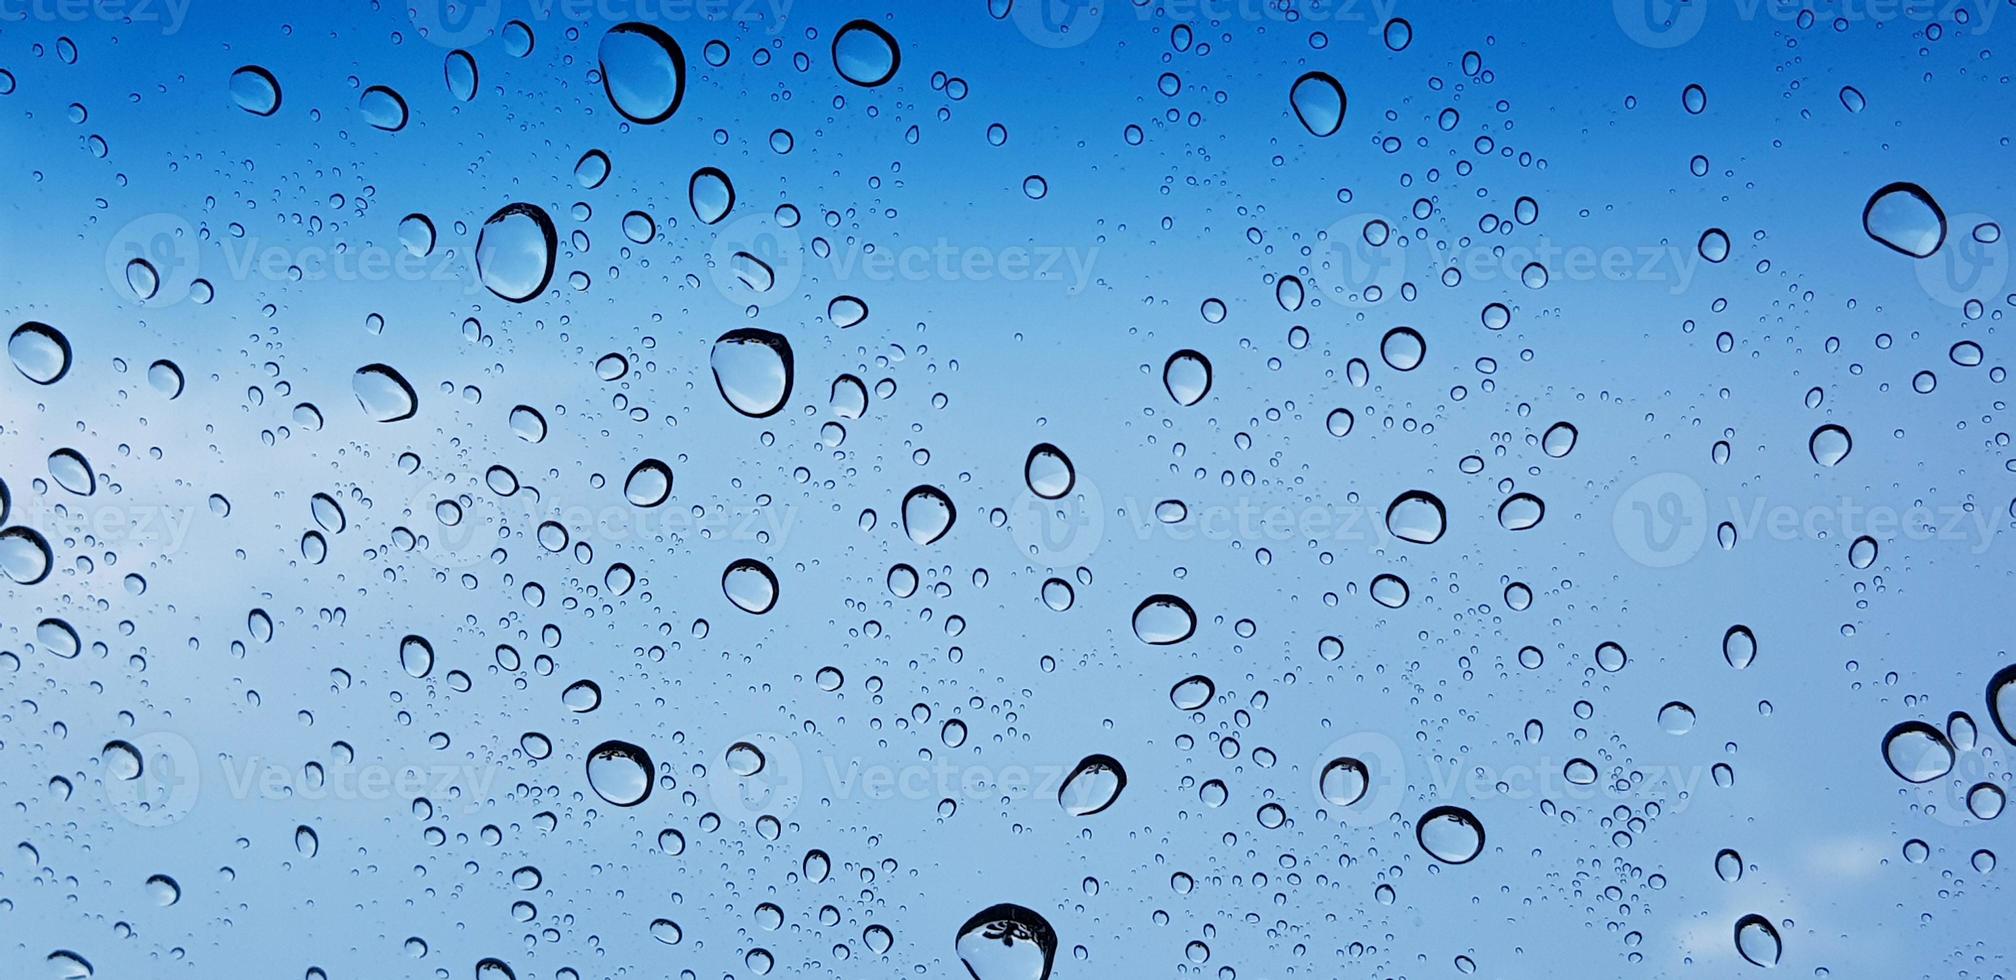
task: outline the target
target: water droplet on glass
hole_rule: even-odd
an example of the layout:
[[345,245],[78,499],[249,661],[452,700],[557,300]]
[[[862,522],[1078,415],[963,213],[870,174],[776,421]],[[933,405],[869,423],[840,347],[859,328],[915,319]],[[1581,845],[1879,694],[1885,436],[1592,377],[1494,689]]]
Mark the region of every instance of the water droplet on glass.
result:
[[412,418],[417,412],[418,404],[416,391],[396,370],[385,364],[372,364],[355,370],[352,380],[353,392],[366,415],[374,421],[386,423]]
[[1428,811],[1418,820],[1416,828],[1417,841],[1424,850],[1436,859],[1452,865],[1466,863],[1476,858],[1483,848],[1485,838],[1483,826],[1470,811],[1454,806],[1438,806]]
[[940,489],[927,485],[920,485],[909,491],[902,502],[901,514],[905,533],[918,545],[928,545],[942,538],[953,526],[956,520],[956,510],[950,498]]
[[736,195],[731,181],[724,171],[713,167],[704,167],[695,171],[689,180],[689,204],[696,217],[703,223],[712,225],[719,222],[731,212],[736,200]]
[[1060,787],[1058,797],[1060,804],[1068,814],[1075,816],[1091,816],[1111,807],[1124,789],[1127,781],[1124,769],[1118,761],[1107,755],[1095,754],[1082,759]]
[[835,33],[831,48],[835,68],[844,79],[858,86],[873,87],[886,83],[894,76],[900,64],[900,51],[894,38],[879,26],[867,20],[854,20],[844,25]]
[[673,115],[683,99],[686,67],[682,49],[670,36],[655,26],[637,22],[628,22],[611,27],[603,36],[598,49],[598,61],[606,95],[619,113],[632,122],[649,125],[662,123]]
[[31,321],[24,323],[11,334],[8,344],[9,357],[16,369],[25,377],[36,384],[49,385],[61,379],[71,367],[72,351],[69,341],[62,333],[44,323]]
[[546,288],[552,277],[557,247],[557,235],[551,218],[544,209],[529,203],[514,203],[497,210],[482,224],[475,247],[474,259],[479,279],[491,292],[511,302],[522,303],[534,298]]
[[281,88],[277,80],[266,68],[254,65],[246,65],[235,70],[229,79],[229,92],[234,102],[244,110],[258,116],[270,116],[277,112],[282,102]]
[[1196,631],[1196,614],[1185,600],[1171,594],[1156,594],[1142,601],[1133,614],[1132,623],[1134,632],[1143,642],[1155,645],[1175,644],[1187,639]]
[[1071,462],[1061,449],[1049,443],[1040,443],[1030,450],[1025,462],[1025,480],[1031,492],[1045,499],[1059,499],[1070,493],[1075,484],[1075,471]]
[[409,116],[407,104],[401,95],[387,86],[375,85],[364,90],[360,97],[359,110],[366,122],[374,128],[388,132],[397,132],[405,127]]
[[1779,961],[1782,951],[1782,943],[1777,929],[1764,917],[1750,913],[1737,920],[1734,931],[1734,938],[1738,952],[1747,962],[1762,967],[1774,967]]
[[740,328],[721,335],[712,348],[710,361],[718,389],[728,404],[743,415],[760,418],[775,414],[786,405],[793,385],[794,364],[791,346],[782,335],[757,328]]
[[727,598],[737,607],[752,614],[766,614],[775,604],[779,595],[778,580],[767,564],[752,558],[734,560],[723,572],[722,589]]
[[605,801],[619,807],[635,806],[650,796],[655,772],[650,757],[642,748],[627,742],[611,740],[602,743],[589,753],[586,764],[586,775],[591,788]]
[[1329,137],[1338,131],[1345,115],[1347,102],[1344,90],[1335,78],[1325,72],[1311,71],[1300,76],[1291,86],[1290,97],[1291,106],[1297,118],[1309,132],[1318,137]]
[[955,938],[955,951],[974,980],[1049,980],[1058,942],[1055,932],[1041,915],[1020,905],[1002,903],[987,908],[974,915],[961,926]]
[[1830,467],[1838,465],[1851,453],[1852,439],[1848,431],[1839,425],[1828,424],[1816,428],[1809,439],[1809,451],[1815,463]]
[[1925,783],[1940,778],[1952,770],[1956,754],[1946,735],[1931,725],[1916,721],[1907,721],[1892,727],[1882,740],[1884,756],[1891,769],[1901,778],[1911,783]]
[[669,466],[657,458],[646,458],[635,465],[624,481],[623,493],[628,501],[636,506],[644,508],[655,507],[665,502],[672,490],[674,478]]
[[1947,229],[1946,215],[1934,200],[1921,186],[1907,182],[1896,182],[1883,186],[1870,197],[1863,212],[1863,226],[1870,237],[1896,251],[1917,258],[1926,258],[1935,253],[1943,243]]
[[1184,406],[1196,406],[1208,393],[1212,384],[1212,366],[1204,355],[1194,350],[1184,349],[1172,354],[1165,364],[1163,377],[1166,389],[1177,403]]

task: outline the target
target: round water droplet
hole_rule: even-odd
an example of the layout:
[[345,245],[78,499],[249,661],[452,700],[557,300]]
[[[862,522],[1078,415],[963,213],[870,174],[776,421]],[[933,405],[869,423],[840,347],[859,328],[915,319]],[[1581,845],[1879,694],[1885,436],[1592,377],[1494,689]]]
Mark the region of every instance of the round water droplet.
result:
[[145,886],[147,893],[157,906],[166,907],[176,904],[179,900],[181,893],[178,883],[170,876],[157,874],[146,879]]
[[1405,50],[1411,42],[1413,35],[1411,24],[1405,19],[1396,17],[1388,20],[1383,29],[1383,38],[1386,45],[1390,50],[1397,52]]
[[1049,980],[1058,943],[1056,933],[1041,915],[1020,905],[1002,902],[978,912],[961,926],[955,937],[955,951],[974,980]]
[[1441,500],[1433,494],[1420,490],[1410,490],[1396,497],[1389,505],[1386,514],[1386,526],[1395,537],[1417,544],[1432,544],[1441,538],[1446,528],[1446,510]]
[[920,485],[909,491],[902,502],[902,522],[906,534],[919,545],[928,545],[938,540],[951,530],[956,520],[956,510],[950,498],[940,489],[927,485]]
[[0,574],[19,585],[32,585],[40,583],[49,575],[53,567],[53,554],[47,540],[38,532],[23,525],[0,530]]
[[1573,425],[1567,422],[1558,422],[1551,426],[1542,437],[1542,449],[1549,457],[1560,458],[1567,456],[1574,448],[1579,437],[1579,430]]
[[747,741],[739,741],[729,745],[724,754],[724,761],[729,771],[735,775],[742,777],[754,776],[762,771],[766,764],[766,759],[759,747]]
[[423,214],[411,213],[401,220],[398,227],[399,239],[408,252],[417,257],[425,257],[432,253],[436,240],[436,230],[431,220]]
[[1173,705],[1181,710],[1188,711],[1198,710],[1209,704],[1215,694],[1215,685],[1208,676],[1194,675],[1178,682],[1171,688],[1170,697]]
[[757,328],[740,328],[721,335],[712,348],[710,361],[718,389],[728,404],[743,415],[760,418],[775,414],[786,405],[793,385],[794,363],[791,346],[782,335]]
[[1297,118],[1308,131],[1318,137],[1329,137],[1339,130],[1346,113],[1347,100],[1343,88],[1334,77],[1322,71],[1311,71],[1300,76],[1291,86],[1290,97],[1291,106]]
[[1142,601],[1133,614],[1132,625],[1135,633],[1143,642],[1154,645],[1167,645],[1182,642],[1194,634],[1196,625],[1195,613],[1185,600],[1171,594],[1156,594]]
[[1330,761],[1321,772],[1319,779],[1320,793],[1327,802],[1339,806],[1350,806],[1363,798],[1369,787],[1369,772],[1363,761],[1346,757]]
[[1852,439],[1848,431],[1840,425],[1828,424],[1816,428],[1809,439],[1809,452],[1814,461],[1820,465],[1830,467],[1838,465],[1847,458],[1852,449]]
[[244,110],[258,116],[270,116],[277,112],[282,102],[281,88],[277,80],[266,68],[254,65],[246,65],[235,70],[229,80],[229,92],[234,102]]
[[353,391],[366,416],[375,421],[386,423],[412,418],[417,412],[418,404],[416,391],[396,370],[385,364],[371,364],[355,370],[352,381]]
[[1112,806],[1124,789],[1127,781],[1124,769],[1118,761],[1107,755],[1093,754],[1080,761],[1059,789],[1058,799],[1065,812],[1074,816],[1092,816]]
[[1849,563],[1856,569],[1866,569],[1872,566],[1879,556],[1879,546],[1875,539],[1866,535],[1856,538],[1851,544],[1849,551]]
[[1425,340],[1419,332],[1410,327],[1395,327],[1386,333],[1381,342],[1381,357],[1390,367],[1400,371],[1411,371],[1419,367],[1425,359]]
[[1179,405],[1192,406],[1203,400],[1210,390],[1212,383],[1212,366],[1204,355],[1194,350],[1184,349],[1172,354],[1165,363],[1163,375],[1165,387],[1171,396]]
[[44,323],[30,321],[24,323],[11,334],[8,344],[9,357],[16,369],[25,377],[36,384],[49,385],[61,379],[71,367],[72,349],[67,338],[60,332]]
[[1476,858],[1483,849],[1485,838],[1483,826],[1470,811],[1454,806],[1438,806],[1425,813],[1417,822],[1416,833],[1417,841],[1424,850],[1436,859],[1452,865],[1466,863]]
[[2016,746],[2016,663],[1999,669],[1990,679],[1987,689],[1987,706],[1991,720],[2004,740]]
[[1542,522],[1545,511],[1544,503],[1537,496],[1527,493],[1516,493],[1506,499],[1500,506],[1498,512],[1498,520],[1501,526],[1510,531],[1521,531],[1533,528]]
[[537,410],[527,405],[520,405],[513,408],[509,415],[509,426],[514,434],[528,443],[537,444],[545,439],[548,429],[545,417]]
[[1693,709],[1685,703],[1674,701],[1662,706],[1658,714],[1658,720],[1662,730],[1673,735],[1684,735],[1691,731],[1696,719],[1696,715]]
[[737,559],[725,569],[722,578],[722,589],[727,598],[737,607],[752,614],[764,614],[774,607],[779,595],[778,579],[767,564],[752,558]]
[[149,367],[147,376],[150,385],[170,400],[177,398],[183,391],[185,380],[181,369],[171,361],[163,359],[153,362]]
[[583,188],[592,190],[600,187],[607,179],[611,172],[612,167],[610,159],[606,153],[599,149],[590,149],[578,159],[574,172],[577,183]]
[[1884,737],[1882,744],[1885,758],[1890,767],[1900,778],[1912,783],[1925,783],[1940,778],[1952,770],[1956,754],[1947,737],[1936,728],[1923,722],[1907,721],[1894,726]]
[[602,743],[589,753],[586,764],[586,775],[591,788],[606,802],[619,807],[630,807],[641,803],[650,795],[654,777],[653,763],[644,749],[627,742],[612,740]]
[[399,649],[399,656],[402,669],[410,676],[417,679],[426,678],[432,671],[435,660],[434,650],[428,641],[416,635],[407,635],[402,639]]
[[1896,182],[1884,186],[1872,195],[1865,206],[1863,220],[1865,231],[1871,238],[1896,251],[1917,258],[1926,258],[1935,253],[1943,243],[1947,232],[1947,220],[1944,212],[1929,194],[1916,183]]
[[894,76],[900,64],[900,50],[894,38],[879,26],[867,20],[854,20],[844,25],[835,33],[831,48],[835,68],[844,79],[858,86],[873,87],[885,84]]
[[1045,499],[1060,499],[1069,493],[1075,485],[1075,471],[1071,462],[1061,449],[1049,443],[1040,443],[1030,450],[1025,462],[1025,480],[1031,492]]
[[607,97],[619,113],[632,122],[649,125],[661,123],[673,116],[683,99],[686,69],[683,51],[669,35],[655,26],[637,22],[628,22],[611,27],[603,36],[598,49],[598,63]]
[[853,327],[864,321],[868,315],[867,304],[856,296],[842,295],[830,300],[827,311],[828,320],[839,328],[844,329]]
[[495,294],[511,302],[522,303],[530,300],[545,290],[552,277],[557,247],[557,235],[551,218],[544,209],[529,203],[514,203],[497,210],[482,224],[475,247],[474,259],[479,279]]
[[1731,242],[1726,232],[1718,228],[1710,228],[1702,233],[1697,243],[1697,250],[1702,258],[1712,263],[1719,263],[1728,259],[1731,249]]
[[636,506],[644,508],[656,507],[665,502],[671,492],[674,481],[673,473],[667,464],[655,458],[646,458],[634,466],[624,481],[623,493],[628,501]]

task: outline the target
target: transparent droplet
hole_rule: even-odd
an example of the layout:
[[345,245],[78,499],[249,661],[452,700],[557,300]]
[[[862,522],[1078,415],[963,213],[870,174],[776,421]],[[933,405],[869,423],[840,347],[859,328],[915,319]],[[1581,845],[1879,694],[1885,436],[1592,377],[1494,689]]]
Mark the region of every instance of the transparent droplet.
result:
[[940,489],[927,485],[920,485],[907,493],[902,503],[902,520],[905,533],[918,545],[928,545],[938,540],[951,530],[956,520],[956,510],[950,498]]
[[377,422],[386,423],[412,418],[418,411],[417,394],[410,384],[396,370],[385,364],[371,364],[356,370],[353,374],[352,383],[353,391],[366,416]]
[[1940,778],[1952,770],[1956,753],[1945,735],[1929,724],[1908,720],[1895,726],[1883,738],[1883,752],[1888,765],[1900,778],[1913,783],[1925,783]]
[[655,26],[638,22],[627,22],[609,28],[598,47],[598,65],[607,97],[619,113],[631,122],[649,125],[662,123],[673,115],[683,99],[686,67],[683,51],[669,35]]
[[602,743],[589,753],[586,764],[586,775],[591,788],[606,802],[619,807],[636,806],[650,795],[655,771],[650,758],[642,748],[627,742],[611,740]]
[[737,559],[725,569],[722,578],[722,588],[725,595],[736,607],[753,614],[767,613],[775,604],[779,595],[778,580],[767,564],[753,558]]
[[1926,258],[1937,252],[1946,237],[1947,220],[1944,212],[1929,194],[1916,183],[1896,182],[1883,186],[1870,197],[1863,212],[1863,226],[1871,238],[1896,251],[1917,258]]
[[495,211],[481,226],[475,247],[474,260],[479,278],[490,291],[510,302],[519,303],[529,301],[544,291],[551,279],[558,245],[556,232],[550,217],[545,210],[533,204],[515,203]]
[[1031,492],[1045,499],[1059,499],[1070,493],[1075,484],[1075,471],[1070,460],[1061,449],[1049,443],[1040,443],[1030,450],[1025,463],[1025,480]]
[[1058,800],[1065,812],[1073,816],[1091,816],[1108,808],[1117,800],[1127,782],[1125,771],[1118,761],[1107,755],[1095,754],[1082,759],[1059,788]]
[[1416,831],[1417,841],[1424,850],[1436,859],[1452,865],[1466,863],[1476,858],[1483,848],[1485,838],[1483,826],[1470,811],[1458,807],[1445,805],[1432,808],[1417,821]]
[[1194,634],[1196,626],[1195,613],[1185,600],[1171,594],[1156,594],[1142,601],[1133,614],[1132,623],[1134,632],[1143,642],[1155,645],[1167,645],[1182,642]]
[[258,116],[270,116],[277,112],[282,102],[281,86],[271,72],[260,66],[248,65],[236,69],[229,78],[229,91],[232,99],[243,110]]
[[872,88],[886,83],[894,76],[900,64],[900,51],[894,38],[879,26],[867,20],[853,20],[844,25],[835,33],[831,48],[834,65],[841,76],[855,85]]
[[789,343],[781,334],[755,328],[742,328],[722,334],[711,349],[710,362],[719,391],[730,406],[743,415],[760,418],[776,414],[787,403],[794,380],[793,352]]
[[1165,363],[1163,375],[1165,386],[1171,396],[1179,405],[1192,406],[1203,400],[1210,390],[1212,383],[1212,366],[1204,355],[1194,350],[1185,349],[1172,354]]
[[1297,118],[1310,133],[1318,137],[1327,137],[1336,133],[1340,128],[1345,115],[1347,102],[1344,89],[1333,76],[1321,71],[1311,71],[1298,77],[1291,87],[1290,96],[1291,106]]

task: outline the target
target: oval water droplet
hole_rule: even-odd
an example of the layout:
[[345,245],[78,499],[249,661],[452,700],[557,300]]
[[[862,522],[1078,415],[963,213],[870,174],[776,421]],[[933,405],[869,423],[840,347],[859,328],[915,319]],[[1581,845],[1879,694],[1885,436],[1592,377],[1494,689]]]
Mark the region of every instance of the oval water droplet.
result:
[[385,364],[372,364],[355,370],[352,381],[353,391],[366,415],[376,422],[387,423],[412,418],[417,412],[418,404],[416,391],[396,370]]
[[1094,754],[1081,760],[1061,786],[1058,795],[1059,804],[1072,816],[1091,816],[1103,811],[1115,803],[1127,782],[1125,770],[1118,761],[1108,755]]
[[1892,727],[1882,740],[1884,759],[1899,777],[1911,783],[1925,783],[1939,778],[1951,771],[1955,760],[1955,752],[1946,735],[1931,725],[1917,721],[1907,721]]
[[779,595],[778,579],[768,565],[756,559],[744,558],[733,562],[723,571],[722,588],[725,595],[736,607],[753,614],[764,614],[774,607]]
[[1446,510],[1441,500],[1433,494],[1420,490],[1410,490],[1396,497],[1389,505],[1386,514],[1386,527],[1396,537],[1416,544],[1432,544],[1441,538],[1446,528]]
[[277,112],[282,102],[281,88],[275,76],[262,66],[248,65],[236,69],[230,77],[229,90],[232,99],[241,109],[259,116],[270,116]]
[[1163,377],[1166,390],[1179,405],[1192,406],[1200,402],[1209,392],[1212,384],[1212,366],[1204,355],[1194,350],[1184,349],[1172,354],[1165,363]]
[[1196,616],[1190,605],[1182,598],[1169,594],[1157,594],[1144,599],[1137,607],[1132,618],[1133,629],[1138,638],[1151,645],[1167,645],[1182,642],[1194,634],[1196,626]]
[[435,661],[435,654],[430,642],[416,635],[407,635],[402,640],[399,647],[399,656],[402,669],[410,676],[416,679],[426,678],[432,671]]
[[52,327],[42,322],[30,321],[22,324],[10,336],[8,343],[9,357],[16,369],[30,381],[40,385],[52,384],[64,377],[71,365],[72,349],[67,337]]
[[788,401],[794,378],[794,358],[789,342],[780,334],[756,328],[740,328],[721,335],[712,348],[710,361],[718,389],[730,406],[743,415],[759,419],[779,412]]
[[955,951],[974,980],[1049,980],[1058,943],[1056,933],[1041,915],[1025,907],[1010,903],[1001,903],[978,912],[960,927],[955,937]]
[[879,26],[869,21],[856,19],[844,25],[835,33],[831,48],[835,68],[843,78],[856,85],[866,87],[881,86],[892,78],[900,65],[900,50],[894,38]]
[[632,122],[648,125],[662,123],[674,114],[683,99],[686,67],[682,49],[668,34],[654,26],[638,22],[626,22],[612,27],[604,34],[598,49],[598,62],[606,95],[619,113]]
[[1828,424],[1816,428],[1809,439],[1809,452],[1814,461],[1820,465],[1830,467],[1838,465],[1847,458],[1852,449],[1852,439],[1848,431],[1840,425]]
[[1542,438],[1542,450],[1550,457],[1559,458],[1567,456],[1574,448],[1579,437],[1579,430],[1569,422],[1559,422],[1548,428]]
[[0,530],[0,574],[19,585],[34,585],[44,580],[53,569],[53,554],[46,540],[39,532],[24,526],[15,526]]
[[388,132],[397,132],[406,126],[409,116],[407,103],[399,93],[387,86],[375,85],[364,90],[360,96],[359,109],[366,122],[374,128]]
[[1329,137],[1339,130],[1346,113],[1347,99],[1343,88],[1333,76],[1321,71],[1311,71],[1302,75],[1292,84],[1290,95],[1291,106],[1297,118],[1310,133],[1318,137]]
[[1025,480],[1031,492],[1045,499],[1058,499],[1068,495],[1075,485],[1075,470],[1071,462],[1061,449],[1050,443],[1040,443],[1031,449],[1025,461]]
[[1871,238],[1895,251],[1917,258],[1926,258],[1937,252],[1946,237],[1947,221],[1944,211],[1920,185],[1907,182],[1894,182],[1881,188],[1872,195],[1865,206],[1863,220],[1865,231]]
[[1343,757],[1329,762],[1321,772],[1319,779],[1319,789],[1322,796],[1329,803],[1339,806],[1350,806],[1364,797],[1369,787],[1369,771],[1363,762],[1353,758]]
[[674,481],[673,473],[667,464],[655,458],[646,458],[635,465],[624,481],[623,492],[629,502],[640,508],[656,507],[665,502],[671,492]]
[[496,211],[482,224],[475,247],[474,259],[479,279],[494,294],[513,303],[527,302],[545,290],[552,277],[557,247],[557,235],[551,218],[543,208],[529,203],[512,203]]
[[1171,688],[1170,697],[1173,705],[1181,710],[1190,711],[1198,710],[1209,704],[1215,694],[1215,683],[1209,678],[1202,675],[1194,675],[1178,682]]
[[1776,928],[1762,916],[1749,913],[1737,921],[1734,931],[1735,944],[1740,955],[1751,964],[1763,967],[1776,967],[1782,954],[1782,942]]
[[929,545],[938,540],[951,530],[956,520],[956,509],[949,497],[939,488],[921,484],[909,491],[903,500],[901,510],[903,526],[906,534],[918,545]]
[[1424,850],[1436,859],[1452,865],[1466,863],[1476,858],[1483,848],[1485,839],[1483,826],[1470,811],[1458,807],[1445,805],[1432,808],[1418,820],[1416,830],[1417,841]]
[[731,212],[736,200],[735,192],[731,181],[724,171],[713,167],[704,167],[695,171],[689,180],[689,203],[694,214],[701,222],[712,225],[719,222]]

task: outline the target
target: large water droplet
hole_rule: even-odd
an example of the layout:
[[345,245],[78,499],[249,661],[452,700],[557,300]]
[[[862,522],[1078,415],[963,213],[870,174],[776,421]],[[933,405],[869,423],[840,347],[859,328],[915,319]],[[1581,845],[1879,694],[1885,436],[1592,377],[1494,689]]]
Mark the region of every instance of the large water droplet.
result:
[[246,111],[259,116],[272,116],[279,108],[283,99],[277,79],[267,69],[254,65],[246,65],[235,70],[229,79],[229,89],[231,97],[238,106]]
[[1816,463],[1830,467],[1840,464],[1852,451],[1852,439],[1848,431],[1840,425],[1828,424],[1816,428],[1809,439],[1809,452]]
[[1401,494],[1389,505],[1386,515],[1387,530],[1402,540],[1422,544],[1432,544],[1442,536],[1446,527],[1446,510],[1438,497],[1423,490],[1412,490]]
[[1094,754],[1081,760],[1061,786],[1058,795],[1059,803],[1068,814],[1075,816],[1090,816],[1105,810],[1113,804],[1124,789],[1127,781],[1124,769],[1118,761],[1108,755]]
[[705,224],[715,224],[727,216],[735,205],[736,197],[732,183],[724,171],[713,167],[703,167],[693,173],[689,181],[689,203],[696,217]]
[[352,384],[356,398],[368,417],[382,424],[412,418],[417,412],[417,394],[410,384],[394,369],[384,364],[372,364],[358,369],[353,375]]
[[668,498],[674,484],[674,476],[668,465],[655,458],[646,458],[635,465],[626,478],[622,489],[626,498],[633,505],[643,508],[657,507]]
[[39,532],[25,526],[15,526],[0,530],[0,574],[17,584],[34,585],[44,580],[53,568],[53,554],[46,540]]
[[1321,71],[1311,71],[1300,76],[1291,86],[1290,99],[1294,113],[1307,130],[1317,137],[1329,137],[1338,131],[1345,116],[1347,102],[1344,89],[1333,76]]
[[834,64],[840,75],[853,84],[865,87],[875,87],[888,82],[895,74],[900,64],[900,50],[894,38],[879,26],[867,20],[853,20],[836,31],[831,47]]
[[1782,953],[1782,942],[1776,928],[1762,916],[1750,913],[1737,920],[1734,931],[1734,938],[1738,952],[1747,961],[1760,967],[1774,967],[1778,962]]
[[399,657],[402,669],[410,676],[417,679],[426,678],[432,671],[435,660],[435,653],[430,643],[425,639],[416,635],[407,635],[401,641],[399,648]]
[[1947,233],[1947,221],[1943,210],[1922,187],[1910,182],[1895,182],[1882,187],[1871,196],[1862,214],[1865,232],[1873,239],[1898,252],[1917,258],[1929,257],[1939,249]]
[[364,90],[360,97],[359,110],[368,124],[381,131],[396,132],[404,128],[409,118],[408,106],[401,95],[387,86],[375,85]]
[[1153,645],[1165,645],[1179,643],[1193,635],[1196,627],[1195,613],[1187,602],[1181,598],[1170,594],[1156,594],[1142,601],[1133,614],[1132,621],[1133,630],[1140,640]]
[[1174,400],[1180,405],[1191,406],[1201,401],[1208,393],[1212,384],[1212,366],[1204,355],[1194,350],[1184,349],[1172,354],[1166,362],[1163,375],[1166,389]]
[[1741,624],[1729,627],[1721,643],[1726,662],[1735,669],[1747,669],[1754,661],[1757,651],[1756,639],[1750,628]]
[[489,290],[507,301],[521,303],[538,296],[551,280],[557,248],[557,235],[551,218],[544,209],[530,203],[512,203],[498,210],[485,221],[479,232],[474,255],[478,277]]
[[1210,678],[1202,675],[1194,675],[1178,682],[1171,688],[1170,697],[1173,705],[1181,710],[1192,711],[1200,709],[1209,703],[1215,695],[1215,685]]
[[1326,801],[1338,806],[1349,806],[1363,798],[1369,787],[1369,772],[1364,763],[1357,759],[1345,757],[1336,759],[1326,765],[1319,776],[1319,791]]
[[956,520],[956,510],[950,498],[939,488],[921,484],[909,491],[904,498],[901,509],[903,526],[907,535],[919,545],[928,545],[938,540],[951,530]]
[[1039,914],[1025,907],[1010,903],[1001,903],[982,910],[961,926],[955,938],[955,951],[974,980],[1048,980],[1059,940],[1049,923]]
[[1424,850],[1437,859],[1449,864],[1462,864],[1473,860],[1482,850],[1485,838],[1483,826],[1470,811],[1454,806],[1439,806],[1430,810],[1419,819],[1416,830],[1417,841]]
[[66,374],[71,365],[72,351],[69,341],[62,333],[44,323],[31,321],[24,323],[11,334],[8,343],[9,358],[20,373],[34,383],[42,385],[53,384]]
[[632,122],[649,125],[661,123],[673,115],[683,99],[686,68],[683,52],[677,43],[661,29],[644,23],[628,22],[611,27],[601,40],[598,51],[598,61],[606,94],[617,111]]
[[73,494],[81,496],[88,496],[94,493],[96,488],[96,475],[88,460],[75,449],[61,448],[50,454],[47,461],[50,475],[59,486]]
[[712,348],[710,361],[718,389],[728,404],[743,415],[759,418],[771,416],[781,410],[788,400],[794,380],[794,359],[789,342],[780,334],[756,328],[740,328],[721,335]]
[[723,571],[722,588],[727,598],[737,607],[752,614],[764,614],[774,607],[779,595],[779,585],[774,573],[765,563],[753,558],[735,560]]
[[1999,669],[1991,678],[1987,687],[1987,705],[1990,718],[2005,741],[2016,746],[2016,663]]
[[1025,480],[1031,492],[1044,499],[1059,499],[1068,494],[1075,486],[1075,471],[1071,462],[1061,449],[1050,443],[1040,443],[1031,449],[1025,462]]
[[653,763],[644,749],[628,742],[609,740],[598,745],[587,757],[586,772],[590,787],[604,800],[615,806],[628,807],[641,803],[650,795],[654,776]]
[[1917,721],[1907,721],[1892,727],[1883,739],[1882,745],[1885,758],[1890,767],[1900,778],[1913,783],[1925,783],[1939,778],[1951,771],[1956,756],[1953,747],[1944,734],[1931,725]]

